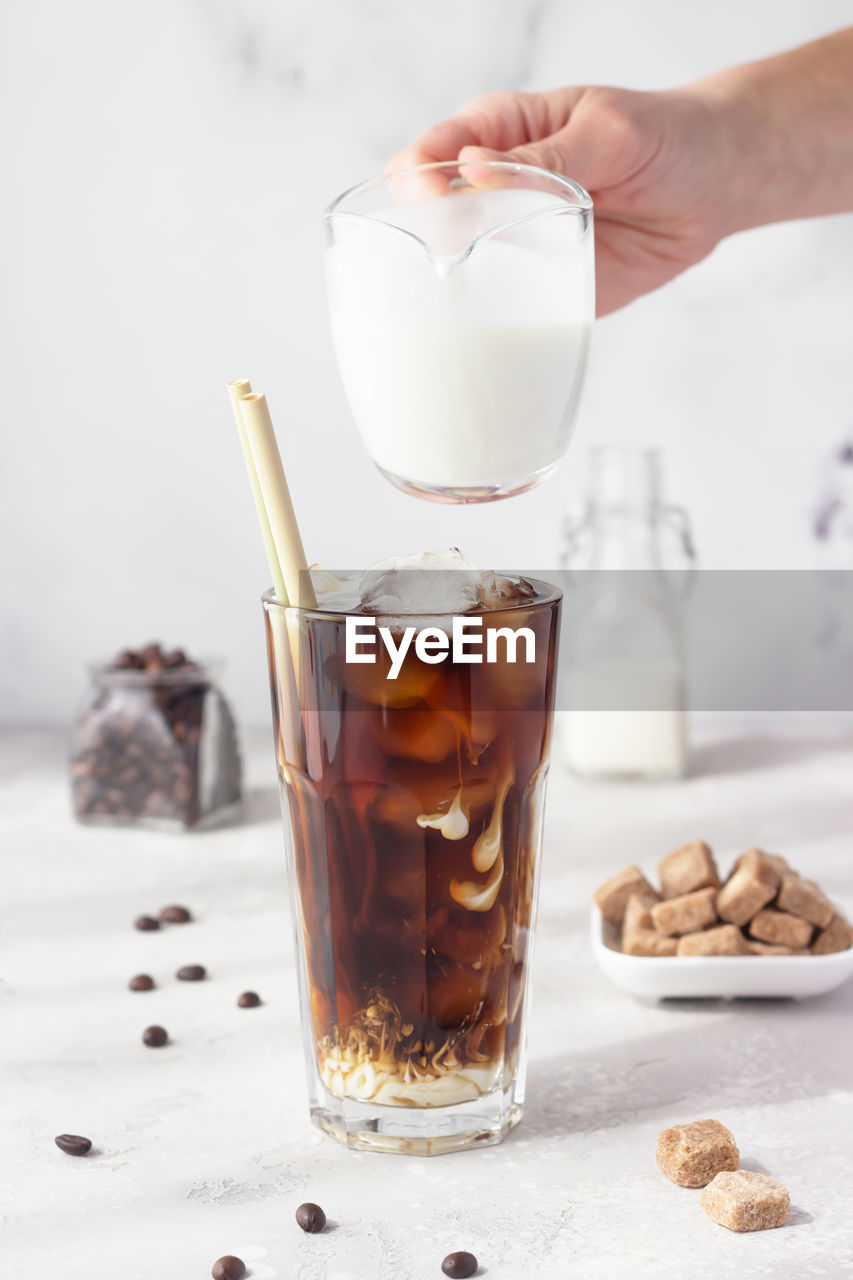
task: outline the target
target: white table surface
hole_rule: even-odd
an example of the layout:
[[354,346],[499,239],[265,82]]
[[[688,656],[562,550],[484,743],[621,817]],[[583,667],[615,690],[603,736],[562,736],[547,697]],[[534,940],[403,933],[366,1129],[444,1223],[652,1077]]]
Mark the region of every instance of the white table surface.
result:
[[[443,1254],[462,1247],[476,1252],[487,1280],[555,1277],[612,1280],[631,1277],[842,1277],[853,1271],[853,983],[813,1001],[642,1005],[611,986],[593,965],[587,938],[588,898],[596,883],[629,861],[651,862],[689,838],[707,838],[725,862],[752,842],[783,853],[839,897],[853,898],[853,723],[770,717],[749,727],[705,726],[692,779],[678,785],[585,785],[552,770],[530,1039],[529,1099],[525,1121],[502,1146],[429,1159],[349,1152],[317,1132],[307,1120],[289,917],[269,735],[253,735],[248,747],[249,822],[237,828],[188,838],[79,827],[69,818],[62,735],[31,731],[0,736],[0,865],[3,909],[0,918],[0,1133],[0,1276],[24,1280],[191,1280],[207,1276],[219,1255],[234,1252],[246,1260],[254,1280],[440,1280]],[[766,1171],[789,1187],[795,1212],[786,1228],[745,1236],[733,1235],[704,1217],[696,1192],[673,1186],[655,1169],[655,1135],[671,1123],[714,1116],[733,1129],[746,1167]],[[131,928],[132,918],[169,902],[187,903],[198,923],[147,935]],[[324,1205],[332,1229],[304,1237],[292,1215],[306,1198]],[[66,1157],[52,1143],[61,1131],[89,1135],[97,1152],[84,1160]],[[141,1030],[154,1022],[167,1026],[174,1043],[157,1051],[140,1044]],[[204,984],[176,983],[176,966],[198,962],[211,972]],[[151,993],[129,993],[126,980],[147,970],[163,985]],[[263,1008],[238,1010],[235,997],[247,987],[260,991]]]

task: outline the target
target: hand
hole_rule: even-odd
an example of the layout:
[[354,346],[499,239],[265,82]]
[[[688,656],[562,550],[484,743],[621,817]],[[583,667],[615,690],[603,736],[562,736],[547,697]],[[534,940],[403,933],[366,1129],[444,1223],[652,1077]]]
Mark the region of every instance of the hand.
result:
[[605,315],[658,287],[707,255],[728,231],[725,116],[697,87],[654,93],[587,86],[533,94],[498,92],[477,99],[451,118],[429,129],[390,161],[388,170],[436,161],[461,161],[467,181],[486,186],[488,171],[476,167],[481,160],[509,160],[544,167],[576,180],[590,192],[594,202],[598,316]]

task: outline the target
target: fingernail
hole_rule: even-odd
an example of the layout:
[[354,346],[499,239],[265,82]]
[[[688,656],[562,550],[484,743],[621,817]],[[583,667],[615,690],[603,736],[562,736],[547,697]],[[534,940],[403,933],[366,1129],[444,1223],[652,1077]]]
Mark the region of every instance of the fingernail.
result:
[[502,185],[503,179],[503,171],[494,169],[489,162],[506,160],[504,154],[484,148],[470,146],[462,149],[459,154],[458,161],[461,174],[470,185],[482,188]]

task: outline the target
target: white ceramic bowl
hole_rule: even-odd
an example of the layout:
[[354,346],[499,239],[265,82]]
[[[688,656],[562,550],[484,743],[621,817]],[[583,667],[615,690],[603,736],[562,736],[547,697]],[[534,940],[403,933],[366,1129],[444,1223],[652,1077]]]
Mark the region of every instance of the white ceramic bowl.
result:
[[634,996],[656,999],[673,998],[804,998],[829,992],[844,983],[853,973],[853,948],[834,954],[797,956],[695,956],[639,957],[621,953],[617,932],[604,919],[594,903],[591,912],[591,940],[593,952],[601,969],[614,983]]

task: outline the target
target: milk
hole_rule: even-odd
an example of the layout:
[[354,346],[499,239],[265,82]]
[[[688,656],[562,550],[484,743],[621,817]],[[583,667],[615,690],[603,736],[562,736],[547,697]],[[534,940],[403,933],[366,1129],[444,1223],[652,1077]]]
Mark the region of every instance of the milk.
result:
[[391,478],[438,490],[519,488],[553,468],[567,447],[586,362],[592,316],[591,255],[576,215],[542,191],[473,192],[389,208],[386,221],[358,217],[339,227],[326,255],[332,330],[341,373],[351,409],[371,457]]
[[675,779],[686,774],[688,763],[688,733],[685,690],[679,666],[661,659],[627,659],[623,661],[597,661],[593,659],[568,675],[569,710],[562,714],[558,735],[563,759],[572,771],[586,777]]
[[563,758],[572,771],[586,777],[675,778],[683,776],[687,767],[687,724],[684,709],[666,710],[579,710],[566,713],[562,734]]

